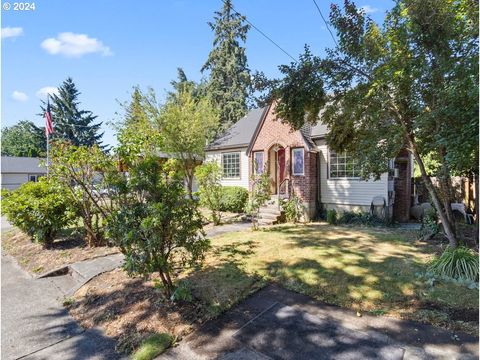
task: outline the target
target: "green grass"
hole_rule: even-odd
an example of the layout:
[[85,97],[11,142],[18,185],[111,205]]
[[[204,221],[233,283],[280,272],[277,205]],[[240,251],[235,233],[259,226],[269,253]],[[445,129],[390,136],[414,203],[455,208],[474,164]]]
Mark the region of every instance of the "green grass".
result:
[[154,358],[162,353],[171,346],[173,340],[172,336],[166,333],[162,333],[160,334],[155,334],[150,336],[143,341],[138,349],[134,353],[132,356],[132,360],[150,360]]
[[[249,231],[225,234],[211,239],[216,259],[232,263],[247,274],[256,274],[267,280],[275,281],[288,288],[330,303],[376,314],[384,314],[413,319],[424,320],[421,310],[433,302],[438,307],[478,309],[478,291],[452,284],[442,283],[432,287],[416,274],[424,272],[428,263],[434,256],[434,248],[416,241],[415,233],[391,229],[370,229],[334,226],[321,223],[295,226],[290,225],[276,226],[271,229],[257,232]],[[434,323],[430,318],[425,320]]]

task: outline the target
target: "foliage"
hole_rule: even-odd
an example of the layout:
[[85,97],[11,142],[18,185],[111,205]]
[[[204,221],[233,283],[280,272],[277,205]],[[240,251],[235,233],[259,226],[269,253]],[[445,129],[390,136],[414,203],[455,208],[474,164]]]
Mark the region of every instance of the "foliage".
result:
[[151,335],[143,341],[138,349],[134,353],[132,356],[132,360],[151,360],[158,356],[171,346],[173,339],[171,335],[166,333],[160,333]]
[[223,186],[221,191],[220,211],[225,211],[237,213],[242,213],[245,209],[248,199],[248,192],[245,188],[237,186]]
[[202,68],[202,72],[209,69],[208,91],[216,107],[220,109],[220,130],[224,130],[228,128],[246,114],[247,108],[247,100],[250,84],[250,72],[248,68],[245,47],[240,44],[245,43],[249,26],[245,21],[245,17],[241,15],[233,9],[231,0],[225,0],[222,10],[215,12],[214,21],[208,23],[214,33],[213,48],[210,53],[206,62]]
[[429,209],[431,210],[426,210],[422,218],[422,224],[420,232],[421,237],[431,237],[439,233],[440,231],[440,227],[438,221],[438,216],[434,208]]
[[[313,58],[307,50],[298,63],[280,68],[285,77],[276,88],[274,95],[279,100],[278,117],[291,124],[293,128],[300,129],[305,122],[315,123],[317,119],[317,104],[326,104],[322,108],[322,122],[329,127],[327,142],[333,150],[350,152],[362,166],[364,176],[377,178],[387,171],[388,160],[396,157],[402,148],[406,148],[414,157],[452,247],[458,246],[447,203],[442,203],[423,164],[423,159],[430,154],[441,162],[444,181],[448,186],[451,169],[478,172],[478,2],[466,0],[399,0],[387,14],[383,27],[379,26],[350,0],[345,0],[343,10],[336,4],[331,5],[330,21],[337,33],[338,43],[335,49],[327,49],[325,58]],[[310,77],[302,80],[306,88],[298,90],[303,75]]]
[[245,208],[245,212],[252,217],[253,227],[254,229],[258,229],[258,220],[260,208],[262,206],[270,199],[270,182],[268,173],[265,168],[261,175],[252,176],[251,182],[252,184],[252,191],[250,192],[248,201]]
[[119,157],[126,166],[133,164],[143,156],[147,155],[152,155],[159,150],[160,140],[158,129],[154,124],[148,109],[156,103],[155,93],[150,89],[147,93],[143,93],[138,87],[134,87],[130,102],[122,105],[125,111],[123,118],[117,125],[117,137],[119,145],[116,150]]
[[89,246],[98,246],[104,244],[103,228],[102,224],[109,212],[113,210],[114,206],[113,198],[106,196],[111,194],[101,194],[112,190],[106,182],[117,173],[116,165],[113,158],[106,154],[96,145],[90,147],[82,146],[75,146],[58,142],[52,143],[50,173],[53,181],[63,185],[68,191],[66,195],[67,199],[77,211],[77,215],[82,219],[86,241]]
[[176,288],[171,297],[171,300],[175,302],[181,301],[188,302],[192,302],[193,298],[191,290],[191,286],[189,282],[185,280],[186,281],[181,281]]
[[454,279],[464,279],[476,282],[478,281],[479,271],[479,261],[478,254],[472,250],[462,246],[455,249],[447,248],[441,256],[434,259],[429,265],[428,270],[434,274],[439,276],[443,276]]
[[195,201],[186,196],[182,178],[175,168],[174,160],[170,160],[164,163],[158,157],[149,157],[140,161],[133,167],[129,168],[129,177],[124,178],[124,186],[119,187],[121,192],[125,193],[128,197],[128,202],[120,203],[107,219],[107,234],[119,247],[125,256],[124,268],[130,274],[138,274],[146,276],[157,271],[163,284],[165,297],[170,298],[175,288],[173,277],[177,270],[182,267],[195,265],[203,259],[204,252],[208,249],[209,243],[202,229],[202,219]]
[[199,185],[199,196],[201,205],[206,206],[211,212],[212,218],[214,225],[220,224],[221,216],[222,186],[220,182],[222,176],[220,166],[215,162],[206,162],[196,168],[195,175],[197,181]]
[[40,178],[38,182],[28,182],[21,185],[18,189],[6,192],[2,192],[2,213],[5,214],[10,222],[47,248],[52,244],[55,236],[58,231],[68,226],[74,219],[71,206],[65,193],[65,190],[54,181],[44,178]]
[[21,121],[11,127],[6,127],[2,128],[1,151],[2,156],[34,157],[44,157],[46,154],[46,141],[44,129],[37,127],[32,121]]
[[199,163],[204,154],[206,144],[213,138],[215,129],[218,127],[218,114],[211,102],[207,97],[195,98],[192,91],[185,91],[180,93],[161,107],[157,106],[151,106],[149,110],[155,118],[161,137],[161,149],[166,152],[172,154],[181,161],[186,179],[190,197],[192,195],[192,188],[195,168]]
[[292,196],[286,201],[282,205],[287,221],[295,223],[299,222],[304,212],[304,207],[300,198],[294,194],[292,194]]
[[[93,123],[98,118],[90,111],[79,109],[80,102],[77,100],[80,93],[72,79],[69,76],[58,88],[58,94],[50,94],[52,101],[51,106],[52,120],[54,131],[52,135],[52,139],[62,140],[76,146],[87,146],[100,145],[102,141],[103,133],[99,133],[102,123]],[[42,101],[41,111],[42,110],[41,116],[45,116],[46,102]]]
[[327,214],[326,218],[328,223],[333,225],[337,223],[337,213],[335,209],[329,209],[328,211],[327,209]]
[[384,225],[385,223],[380,219],[374,215],[368,212],[363,212],[343,211],[339,217],[338,222],[340,224],[349,224],[358,225],[373,226]]

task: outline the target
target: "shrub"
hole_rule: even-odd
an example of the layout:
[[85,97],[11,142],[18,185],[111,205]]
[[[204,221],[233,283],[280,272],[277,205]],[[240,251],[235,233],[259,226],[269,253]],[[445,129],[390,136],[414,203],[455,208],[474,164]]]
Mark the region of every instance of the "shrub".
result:
[[219,166],[216,162],[207,162],[196,168],[195,175],[199,185],[199,190],[198,192],[201,205],[207,207],[211,212],[211,214],[214,225],[220,224],[221,219],[221,215],[220,213],[223,193],[221,183],[220,185],[221,174],[221,170]]
[[426,239],[430,238],[434,236],[440,232],[440,227],[438,223],[438,216],[434,208],[433,208],[426,210],[422,218],[422,224],[421,228],[420,233],[421,236]]
[[337,222],[337,214],[336,210],[332,209],[328,210],[327,211],[327,222],[330,224],[336,224]]
[[7,217],[10,222],[47,248],[52,244],[55,236],[58,231],[67,226],[73,221],[74,217],[66,197],[65,190],[60,186],[44,178],[37,182],[28,182],[22,185],[16,190],[2,193],[2,211]]
[[370,213],[366,212],[362,212],[344,211],[340,216],[337,223],[342,224],[362,225],[369,226],[382,225],[385,223],[381,219]]
[[108,217],[106,227],[108,235],[119,247],[125,258],[124,268],[130,274],[137,274],[145,276],[155,272],[159,274],[163,287],[165,298],[170,298],[175,288],[173,276],[183,267],[195,265],[202,260],[205,252],[209,247],[209,242],[202,229],[202,220],[195,201],[189,198],[184,188],[182,176],[175,169],[174,161],[168,161],[162,165],[157,157],[151,157],[143,160],[129,169],[129,177],[125,179],[126,183],[124,190],[130,199],[128,203],[122,204]]
[[222,192],[220,204],[220,211],[227,211],[236,213],[240,213],[244,211],[248,198],[248,191],[244,188],[237,186],[226,186],[222,188]]
[[434,259],[429,265],[428,270],[435,275],[442,277],[445,277],[457,280],[463,279],[478,282],[479,270],[479,263],[478,254],[472,250],[465,247],[459,247],[455,249],[448,247],[441,256]]
[[162,353],[171,346],[173,340],[172,336],[166,333],[162,333],[158,334],[154,334],[148,337],[142,342],[140,346],[135,352],[132,357],[133,360],[151,360]]
[[285,212],[285,214],[287,221],[295,223],[299,221],[300,221],[302,215],[304,210],[303,203],[302,205],[301,199],[294,194],[293,193],[289,200],[285,201],[283,205],[283,209]]
[[253,184],[252,186],[252,190],[249,194],[248,202],[245,207],[245,212],[252,217],[252,224],[254,229],[258,229],[258,223],[259,213],[260,207],[266,203],[270,198],[270,182],[269,178],[268,173],[265,169],[261,175],[257,176],[253,176],[251,179]]

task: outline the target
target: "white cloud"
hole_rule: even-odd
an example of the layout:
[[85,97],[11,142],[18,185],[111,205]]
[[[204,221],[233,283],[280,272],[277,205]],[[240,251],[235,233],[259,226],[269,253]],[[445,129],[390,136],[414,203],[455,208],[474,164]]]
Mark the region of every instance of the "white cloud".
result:
[[46,39],[41,43],[41,47],[46,50],[50,54],[55,55],[60,54],[69,57],[79,57],[91,53],[99,53],[104,56],[112,55],[110,48],[106,46],[100,41],[98,39],[92,38],[85,34],[77,34],[70,32],[59,33],[56,38],[50,38]]
[[380,11],[380,9],[373,7],[370,5],[365,5],[360,7],[360,9],[361,9],[367,14],[375,13]]
[[1,28],[1,38],[10,38],[17,37],[23,35],[23,28],[19,27],[4,27],[6,28]]
[[58,88],[56,87],[48,86],[40,89],[36,92],[36,96],[41,99],[46,99],[48,94],[52,95],[53,94],[59,95],[58,94]]
[[22,102],[26,102],[28,100],[28,96],[24,93],[16,90],[12,92],[12,98],[16,101]]

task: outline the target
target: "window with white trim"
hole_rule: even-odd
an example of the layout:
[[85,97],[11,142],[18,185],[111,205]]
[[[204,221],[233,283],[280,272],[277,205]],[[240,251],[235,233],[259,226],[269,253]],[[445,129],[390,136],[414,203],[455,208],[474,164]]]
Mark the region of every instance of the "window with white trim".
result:
[[353,157],[344,152],[345,153],[337,153],[331,149],[329,152],[329,177],[334,179],[337,178],[359,178],[361,174],[361,170],[359,164],[355,161]]
[[38,180],[40,176],[41,175],[31,174],[28,177],[30,182],[38,182]]
[[257,151],[259,152],[254,152],[253,155],[254,162],[253,163],[254,168],[253,170],[254,174],[259,175],[263,174],[264,168],[264,155],[263,151]]
[[238,152],[234,152],[230,153],[224,153],[222,154],[223,176],[225,178],[240,178],[240,153]]
[[293,175],[304,175],[304,148],[293,148],[292,151],[292,171]]

